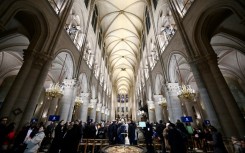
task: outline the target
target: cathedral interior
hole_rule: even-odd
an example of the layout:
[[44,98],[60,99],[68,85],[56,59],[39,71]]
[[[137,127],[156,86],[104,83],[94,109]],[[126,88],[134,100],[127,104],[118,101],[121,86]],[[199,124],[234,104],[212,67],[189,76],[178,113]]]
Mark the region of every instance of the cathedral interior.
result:
[[100,122],[122,119],[131,119],[137,122],[142,121],[159,122],[159,120],[175,122],[182,117],[191,117],[193,127],[202,125],[206,120],[216,127],[227,137],[245,135],[245,5],[245,1],[241,0],[37,0],[0,0],[0,117],[6,116],[20,127],[32,120],[47,122],[51,116],[67,121],[76,120]]

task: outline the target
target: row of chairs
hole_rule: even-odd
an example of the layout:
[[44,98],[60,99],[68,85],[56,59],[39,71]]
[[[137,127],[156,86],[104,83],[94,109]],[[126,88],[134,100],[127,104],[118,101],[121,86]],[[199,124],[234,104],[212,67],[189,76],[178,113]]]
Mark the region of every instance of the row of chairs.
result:
[[95,153],[95,151],[96,149],[101,150],[101,148],[102,148],[109,145],[109,140],[107,139],[83,139],[82,142],[81,141],[78,148],[78,152],[88,153],[86,152],[88,151],[86,150],[91,149],[91,152],[94,153]]

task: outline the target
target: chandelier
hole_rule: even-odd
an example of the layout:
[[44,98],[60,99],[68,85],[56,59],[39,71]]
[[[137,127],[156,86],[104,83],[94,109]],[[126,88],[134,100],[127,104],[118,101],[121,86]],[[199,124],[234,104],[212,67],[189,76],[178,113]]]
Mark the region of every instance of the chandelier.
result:
[[81,106],[81,105],[83,102],[81,97],[77,96],[75,99],[75,106],[76,108]]
[[161,97],[160,101],[157,102],[158,104],[162,106],[166,105],[167,102],[165,97]]
[[137,110],[137,115],[139,116],[144,114],[144,113],[143,109],[141,112],[141,110]]
[[54,84],[56,83],[52,83],[52,85],[51,83],[48,89],[47,87],[45,94],[46,92],[46,96],[49,98],[53,98],[60,97],[63,95],[63,86],[58,83]]
[[190,85],[186,85],[183,83],[181,75],[179,66],[177,61],[176,54],[175,56],[176,64],[178,69],[180,80],[180,81],[182,85],[178,87],[178,89],[177,94],[179,98],[183,98],[193,100],[195,101],[196,94],[194,89],[192,89]]
[[88,110],[92,110],[94,107],[92,103],[89,103],[88,108]]
[[190,85],[186,85],[182,84],[182,86],[179,86],[178,89],[177,94],[179,98],[184,98],[194,100],[196,96],[195,90],[191,88],[191,86]]
[[55,98],[59,97],[58,98],[62,96],[63,94],[64,89],[63,85],[60,84],[59,81],[61,77],[62,72],[64,68],[64,65],[67,57],[67,53],[64,61],[65,62],[63,62],[61,71],[59,76],[58,81],[59,82],[50,84],[49,88],[46,89],[45,93],[49,100],[50,97],[51,99]]

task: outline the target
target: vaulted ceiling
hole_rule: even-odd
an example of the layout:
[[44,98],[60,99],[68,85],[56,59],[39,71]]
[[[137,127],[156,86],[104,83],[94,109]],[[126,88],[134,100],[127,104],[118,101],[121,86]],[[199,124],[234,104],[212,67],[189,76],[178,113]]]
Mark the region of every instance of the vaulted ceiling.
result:
[[107,58],[109,63],[109,67],[113,85],[116,89],[117,93],[122,94],[127,94],[135,83],[136,76],[135,75],[137,67],[138,69],[140,47],[141,41],[141,36],[143,28],[144,12],[146,4],[144,0],[98,0],[97,3],[100,19],[100,27],[101,25],[104,41],[104,46]]

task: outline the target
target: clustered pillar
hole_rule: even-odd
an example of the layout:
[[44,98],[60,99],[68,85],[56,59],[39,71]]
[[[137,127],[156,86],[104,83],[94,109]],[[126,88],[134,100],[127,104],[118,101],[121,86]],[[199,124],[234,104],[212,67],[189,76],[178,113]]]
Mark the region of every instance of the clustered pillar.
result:
[[96,122],[100,122],[101,120],[101,113],[102,107],[102,103],[97,103],[96,114]]
[[80,114],[80,120],[84,122],[87,122],[88,109],[89,103],[89,95],[91,94],[87,93],[81,93],[80,95],[82,99],[83,103],[80,108],[81,109]]
[[70,121],[69,115],[71,107],[72,107],[73,104],[74,106],[74,90],[75,80],[73,79],[65,79],[63,82],[64,86],[64,90],[63,95],[60,101],[59,112],[60,116],[60,120],[61,119],[65,121]]
[[90,103],[93,109],[91,109],[90,114],[90,120],[91,118],[94,123],[96,116],[96,109],[97,99],[92,99],[91,98]]
[[155,122],[155,108],[154,101],[147,101],[148,109],[148,115],[149,121],[150,123]]
[[179,85],[178,83],[168,83],[167,86],[168,94],[169,98],[168,99],[170,100],[167,100],[167,104],[169,116],[171,122],[175,123],[183,114],[181,103],[178,97],[177,93]]
[[160,120],[163,120],[163,111],[161,101],[162,103],[163,96],[161,95],[154,95],[153,98],[154,98],[155,112],[156,117],[156,121],[159,123]]

